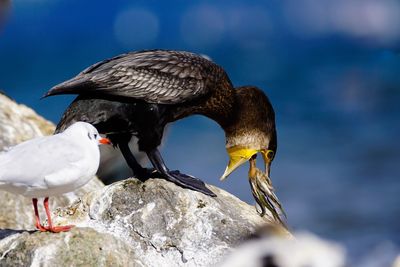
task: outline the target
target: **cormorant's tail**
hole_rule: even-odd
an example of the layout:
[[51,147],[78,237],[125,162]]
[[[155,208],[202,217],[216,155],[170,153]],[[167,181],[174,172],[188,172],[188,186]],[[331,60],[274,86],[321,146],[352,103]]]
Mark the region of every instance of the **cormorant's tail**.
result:
[[64,94],[79,94],[89,90],[94,86],[93,82],[92,82],[84,76],[77,76],[53,87],[47,92],[42,96],[42,99],[47,97],[50,96]]

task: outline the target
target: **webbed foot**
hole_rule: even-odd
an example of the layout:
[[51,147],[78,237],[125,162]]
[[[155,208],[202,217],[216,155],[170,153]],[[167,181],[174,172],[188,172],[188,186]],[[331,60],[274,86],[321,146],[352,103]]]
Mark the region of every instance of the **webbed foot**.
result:
[[167,180],[176,184],[184,188],[186,188],[203,193],[204,194],[214,197],[218,196],[214,193],[209,189],[208,189],[203,181],[193,176],[182,173],[178,170],[173,170],[175,171],[169,171],[162,174],[162,178],[163,177]]

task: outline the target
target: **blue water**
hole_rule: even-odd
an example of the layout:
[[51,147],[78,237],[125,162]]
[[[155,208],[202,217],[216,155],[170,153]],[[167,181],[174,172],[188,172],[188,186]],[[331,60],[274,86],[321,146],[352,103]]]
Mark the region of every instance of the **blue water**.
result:
[[[278,151],[272,167],[272,178],[278,194],[287,212],[289,224],[295,229],[306,229],[344,244],[354,265],[365,266],[369,255],[375,255],[369,266],[382,266],[389,263],[399,251],[400,241],[400,166],[400,126],[398,118],[400,114],[400,4],[396,1],[349,0],[293,1],[183,1],[108,1],[16,0],[0,35],[0,88],[19,102],[29,105],[45,117],[56,123],[73,96],[59,96],[39,101],[40,96],[52,86],[76,74],[84,68],[100,60],[127,51],[151,48],[182,49],[205,54],[224,67],[235,85],[257,85],[268,94],[276,111],[278,135]],[[247,179],[247,167],[243,167],[223,183],[218,180],[228,160],[224,147],[224,134],[215,123],[205,118],[197,116],[177,122],[168,131],[163,149],[168,165],[199,177],[210,183],[226,189],[249,203],[253,203]]]

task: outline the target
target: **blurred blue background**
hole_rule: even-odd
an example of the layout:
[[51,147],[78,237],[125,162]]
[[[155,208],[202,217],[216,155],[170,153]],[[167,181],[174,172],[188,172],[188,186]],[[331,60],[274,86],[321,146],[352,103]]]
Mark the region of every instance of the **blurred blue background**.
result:
[[[394,258],[400,247],[400,143],[398,139],[400,135],[400,2],[396,0],[326,0],[252,1],[238,0],[220,1],[148,0],[136,1],[14,0],[8,19],[0,34],[0,88],[16,100],[32,107],[40,114],[56,123],[74,96],[60,96],[39,100],[42,94],[55,85],[75,75],[86,67],[98,61],[127,51],[156,48],[186,50],[207,55],[226,70],[235,85],[256,85],[267,93],[275,108],[278,134],[278,151],[272,167],[272,177],[277,193],[287,212],[289,225],[294,229],[307,229],[345,245],[354,264],[364,266]],[[224,147],[224,135],[215,122],[196,116],[175,123],[168,131],[163,150],[168,165],[201,178],[207,182],[223,188],[249,203],[254,203],[247,180],[247,165],[232,175],[223,183],[218,180],[225,168],[228,159]]]

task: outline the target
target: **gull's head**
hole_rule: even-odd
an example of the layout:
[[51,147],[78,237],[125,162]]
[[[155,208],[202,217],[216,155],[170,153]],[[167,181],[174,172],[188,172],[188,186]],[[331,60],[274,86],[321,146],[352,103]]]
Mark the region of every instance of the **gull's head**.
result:
[[73,135],[73,138],[79,138],[81,141],[82,139],[94,143],[98,145],[107,144],[111,144],[110,140],[107,138],[101,137],[101,135],[99,134],[97,129],[92,125],[88,123],[84,122],[76,122],[67,128],[62,134]]

